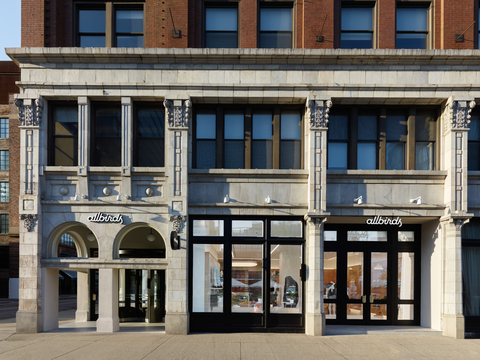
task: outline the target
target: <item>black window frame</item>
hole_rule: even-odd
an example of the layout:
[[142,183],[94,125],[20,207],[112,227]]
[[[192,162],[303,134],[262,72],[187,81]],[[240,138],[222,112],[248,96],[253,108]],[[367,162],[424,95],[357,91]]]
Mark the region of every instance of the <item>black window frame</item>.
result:
[[[340,11],[340,20],[339,29],[340,39],[339,44],[341,49],[355,49],[352,47],[342,47],[342,34],[345,33],[356,34],[354,33],[365,34],[371,34],[371,47],[365,49],[376,49],[376,17],[377,19],[376,12],[376,1],[342,1]],[[341,22],[342,14],[342,10],[345,8],[368,8],[372,9],[372,30],[342,30],[342,20]]]
[[[93,103],[91,107],[91,120],[90,118],[91,126],[91,147],[90,156],[91,166],[98,166],[117,167],[121,167],[122,139],[122,117],[121,104],[118,102],[101,102],[97,103]],[[104,137],[96,136],[97,126],[96,115],[96,111],[102,109],[114,109],[119,111],[120,117],[120,131],[119,136],[109,136],[105,137],[106,138],[110,138],[119,139],[119,147],[117,152],[118,156],[118,163],[112,164],[107,165],[99,163],[101,159],[96,148],[97,140],[99,138],[104,138]]]
[[[395,49],[411,49],[409,48],[399,48],[398,45],[397,34],[425,34],[425,49],[429,49],[433,47],[431,42],[431,27],[432,19],[431,10],[432,3],[429,1],[406,1],[399,0],[396,1],[395,18]],[[426,31],[416,31],[412,30],[408,31],[407,30],[399,31],[397,30],[398,20],[398,8],[402,9],[409,8],[426,8],[426,20],[427,22]]]
[[2,117],[0,119],[0,138],[9,138],[9,119],[7,116],[6,118]]
[[[231,46],[226,48],[238,48],[240,43],[239,32],[240,17],[239,16],[239,3],[235,1],[235,2],[204,2],[203,16],[204,22],[203,20],[202,39],[203,47],[208,48],[218,48],[216,47],[207,46],[207,33],[221,33],[219,34],[228,33],[236,33],[236,42],[235,46]],[[237,15],[237,27],[236,31],[213,31],[211,30],[207,31],[207,10],[213,8],[225,8],[232,9],[232,8],[236,9]]]
[[[261,47],[261,37],[262,33],[290,34],[291,38],[291,43],[289,47],[282,47],[287,49],[291,49],[295,48],[295,30],[294,32],[295,24],[295,13],[295,9],[294,2],[288,1],[277,1],[273,2],[261,1],[259,3],[257,15],[257,48],[272,48],[270,47]],[[291,8],[291,31],[261,31],[261,9],[272,9],[275,8]],[[277,48],[282,48],[280,47],[274,47]]]
[[[156,103],[141,102],[139,103],[134,103],[133,120],[133,127],[134,131],[133,142],[133,167],[165,167],[165,133],[166,129],[165,122],[165,108],[162,104]],[[163,114],[163,137],[139,137],[139,110],[150,110],[161,111]],[[161,160],[159,164],[153,166],[151,165],[141,165],[140,160],[139,144],[142,139],[151,140],[156,139],[163,144],[158,145],[158,150],[162,152],[161,156]]]
[[0,234],[9,234],[9,214],[0,214]]
[[[478,139],[473,139],[472,134],[471,128],[468,134],[468,171],[480,171],[480,156],[478,156],[478,152],[475,151],[473,145],[478,149],[480,149],[480,129],[478,130],[479,134]],[[478,127],[480,127],[480,108],[474,108],[471,114],[471,121],[469,127],[472,128],[472,122],[476,122]]]
[[[375,170],[387,170],[387,155],[386,151],[387,143],[400,142],[404,143],[404,169],[391,169],[394,170],[421,170],[416,168],[416,145],[423,140],[417,140],[415,128],[417,118],[416,113],[430,112],[435,122],[435,140],[433,141],[433,157],[432,162],[433,170],[439,169],[440,133],[440,108],[435,106],[338,106],[331,109],[329,125],[330,127],[336,116],[348,116],[348,140],[331,140],[328,132],[327,149],[329,149],[329,143],[347,143],[347,168],[343,170],[357,170],[358,168],[358,144],[364,141],[358,139],[358,115],[366,112],[370,112],[378,114],[377,119],[376,160],[377,165]],[[387,117],[394,112],[400,112],[405,114],[407,133],[401,139],[395,140],[387,140]],[[327,159],[327,169],[332,170],[342,170],[339,168],[333,168]],[[367,140],[365,142],[375,142],[372,140]]]
[[[245,165],[241,169],[256,169],[252,166],[253,144],[253,116],[255,111],[268,112],[272,112],[272,165],[271,169],[282,169],[281,163],[282,141],[288,141],[290,140],[281,138],[281,116],[282,110],[297,111],[300,117],[300,150],[299,167],[294,169],[303,169],[304,159],[304,116],[303,107],[296,105],[248,105],[244,106],[224,105],[215,105],[196,106],[193,116],[194,119],[192,129],[193,156],[192,160],[193,168],[198,169],[202,169],[197,166],[197,115],[206,111],[215,114],[216,119],[215,142],[215,169],[230,169],[225,166],[225,139],[224,130],[225,112],[238,111],[244,113],[244,136],[243,140],[245,145],[244,160]],[[258,169],[266,169],[264,168],[255,168]]]
[[[81,35],[105,36],[105,47],[117,47],[117,35],[130,34],[136,36],[143,36],[143,47],[145,47],[145,3],[142,1],[137,1],[133,0],[129,3],[118,1],[90,1],[87,0],[83,1],[76,1],[74,4],[74,46],[81,47],[80,42]],[[131,10],[136,10],[143,9],[143,30],[141,34],[136,32],[128,33],[116,32],[116,11],[121,10]],[[79,12],[82,10],[105,10],[105,31],[96,33],[81,33],[79,27]]]
[[[51,166],[78,166],[78,134],[81,130],[79,127],[79,123],[77,118],[77,136],[59,135],[55,135],[54,113],[54,109],[58,107],[66,107],[77,108],[78,113],[78,103],[73,101],[53,101],[49,103],[49,118],[48,141],[48,164]],[[74,138],[74,144],[73,148],[74,154],[73,165],[63,164],[55,164],[55,140],[58,138]]]

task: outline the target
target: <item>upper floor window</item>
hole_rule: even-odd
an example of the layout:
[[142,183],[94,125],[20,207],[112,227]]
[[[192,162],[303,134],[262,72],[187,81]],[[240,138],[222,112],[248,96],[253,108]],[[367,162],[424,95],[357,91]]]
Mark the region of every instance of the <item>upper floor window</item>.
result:
[[9,183],[7,182],[1,182],[0,185],[0,202],[9,202]]
[[143,47],[144,19],[143,5],[129,4],[113,2],[94,2],[89,3],[81,3],[77,4],[77,27],[76,40],[77,46],[84,47]]
[[93,166],[121,166],[121,113],[120,106],[108,104],[97,104],[93,107],[92,118],[92,130],[93,142],[92,140],[91,162]]
[[0,269],[9,269],[9,246],[0,245]]
[[9,150],[0,150],[0,170],[9,170]]
[[50,127],[50,139],[49,143],[50,149],[49,164],[55,166],[76,166],[78,163],[78,107],[76,103],[52,103],[50,109],[51,126]]
[[419,3],[411,2],[403,4],[402,2],[397,2],[396,31],[396,49],[426,49],[429,47],[428,30],[428,15],[429,3]]
[[342,3],[341,16],[341,48],[348,49],[358,48],[363,49],[373,48],[373,43],[374,39],[373,34],[373,15],[374,3],[366,3],[362,4],[356,3],[350,3]]
[[437,110],[427,108],[381,108],[353,107],[346,109],[335,109],[330,116],[328,136],[328,169],[347,169],[370,170],[380,169],[393,170],[435,170],[435,147],[437,135]]
[[271,6],[264,6],[260,7],[260,19],[259,48],[292,48],[293,43],[292,28],[292,6],[291,4],[280,7],[276,2],[275,7]]
[[0,118],[0,138],[9,138],[9,119],[7,118]]
[[0,214],[0,233],[4,234],[8,234],[9,232],[9,214]]
[[194,128],[195,168],[265,169],[300,169],[302,162],[302,122],[301,113],[299,108],[287,107],[248,107],[240,108],[212,107],[200,108],[196,113]]
[[164,128],[165,124],[164,115],[164,107],[144,104],[136,106],[134,126],[135,135],[134,140],[134,166],[147,167],[164,167]]
[[480,171],[480,156],[477,155],[480,154],[480,115],[477,109],[475,109],[472,114],[471,119],[469,126],[470,129],[468,133],[468,171]]
[[238,28],[237,21],[238,17],[237,12],[237,7],[215,7],[206,7],[205,12],[205,48],[238,48]]

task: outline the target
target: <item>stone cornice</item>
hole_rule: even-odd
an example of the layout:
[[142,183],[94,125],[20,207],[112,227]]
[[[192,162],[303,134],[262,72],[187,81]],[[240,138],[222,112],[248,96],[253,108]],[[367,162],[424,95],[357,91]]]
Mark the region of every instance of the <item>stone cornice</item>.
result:
[[44,47],[42,48],[7,48],[6,52],[17,65],[24,64],[66,63],[75,64],[83,63],[116,64],[221,64],[306,65],[418,65],[451,66],[455,65],[472,66],[480,66],[480,50],[421,50],[399,49],[258,49],[224,49],[162,48],[67,48]]

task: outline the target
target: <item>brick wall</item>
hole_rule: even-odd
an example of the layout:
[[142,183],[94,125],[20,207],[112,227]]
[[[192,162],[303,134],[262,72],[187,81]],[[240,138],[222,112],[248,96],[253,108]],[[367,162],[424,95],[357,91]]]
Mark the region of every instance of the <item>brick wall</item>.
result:
[[22,23],[21,34],[21,43],[22,47],[40,47],[44,46],[44,0],[22,0],[21,9],[21,19]]

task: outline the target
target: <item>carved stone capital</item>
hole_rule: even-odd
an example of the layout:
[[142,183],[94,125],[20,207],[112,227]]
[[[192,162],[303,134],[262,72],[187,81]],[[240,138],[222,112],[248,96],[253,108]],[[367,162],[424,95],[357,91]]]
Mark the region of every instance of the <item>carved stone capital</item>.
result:
[[20,219],[24,221],[24,225],[25,229],[29,232],[33,229],[35,225],[35,221],[37,220],[38,216],[35,214],[22,214],[21,216],[20,214]]
[[333,104],[330,100],[324,101],[319,101],[309,100],[307,103],[307,119],[309,120],[310,128],[313,129],[327,128],[329,119],[329,111]]
[[184,100],[186,101],[178,100],[174,100],[173,102],[170,100],[165,100],[164,105],[166,109],[166,114],[168,123],[170,128],[184,128],[188,127],[191,119],[192,113],[192,104],[191,100]]
[[319,227],[328,220],[328,217],[329,213],[323,214],[319,214],[319,215],[311,213],[307,213],[304,217],[305,221],[310,222],[312,222],[314,225],[315,226]]
[[20,126],[39,126],[41,122],[42,115],[43,109],[43,101],[42,97],[40,97],[32,102],[28,99],[28,104],[24,104],[24,100],[20,99],[15,99],[14,103],[18,110],[19,116]]
[[173,229],[178,233],[180,233],[182,228],[183,228],[185,221],[186,223],[187,216],[179,215],[171,215],[170,217],[170,221],[173,222]]
[[469,214],[465,212],[464,213],[456,214],[452,214],[441,217],[440,220],[443,223],[453,223],[455,227],[459,230],[461,229],[463,225],[467,224],[473,216],[473,214]]
[[467,129],[470,123],[471,119],[471,113],[473,109],[476,105],[475,101],[454,101],[451,97],[447,102],[444,111],[444,123],[445,131],[452,130],[460,130]]

